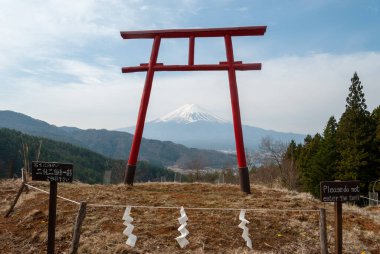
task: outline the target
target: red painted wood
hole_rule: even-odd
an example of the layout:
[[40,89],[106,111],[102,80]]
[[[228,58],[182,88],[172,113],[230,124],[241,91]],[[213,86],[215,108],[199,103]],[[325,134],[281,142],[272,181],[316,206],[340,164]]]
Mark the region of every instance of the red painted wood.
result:
[[195,37],[193,36],[192,35],[189,39],[189,52],[188,61],[188,65],[194,65],[194,58],[195,42]]
[[[140,31],[129,31],[121,32],[121,36],[125,39],[141,39],[154,38],[150,60],[149,64],[143,63],[139,66],[125,67],[122,68],[122,73],[141,72],[147,71],[147,74],[139,111],[136,127],[125,177],[125,183],[133,184],[133,181],[145,120],[154,74],[155,71],[228,71],[228,72],[234,129],[241,190],[247,193],[250,193],[249,175],[245,155],[239,103],[236,75],[236,70],[242,71],[247,70],[261,70],[261,63],[242,63],[242,61],[234,61],[232,41],[231,36],[255,36],[264,35],[266,31],[266,26],[252,26],[248,27],[222,28],[194,29],[182,29],[162,30]],[[224,37],[226,50],[227,61],[219,62],[219,64],[206,64],[194,65],[195,37]],[[189,48],[188,65],[165,65],[162,63],[156,63],[158,55],[161,38],[189,38]]]
[[[215,64],[193,65],[157,65],[153,67],[154,71],[225,71],[230,69],[230,65],[226,63],[219,64]],[[236,70],[242,71],[249,70],[261,70],[261,63],[248,63],[244,64],[237,62],[231,66]],[[144,65],[129,67],[123,67],[121,72],[126,73],[141,72],[148,71],[148,66]]]
[[230,91],[232,110],[234,130],[236,146],[237,155],[237,159],[239,168],[243,168],[247,167],[246,162],[242,130],[241,121],[238,93],[237,85],[236,76],[234,65],[234,61],[232,41],[230,35],[226,35],[225,38],[226,53],[228,65],[229,65],[228,74],[229,79]]
[[128,161],[128,165],[136,165],[139,151],[142,137],[143,130],[145,122],[146,114],[150,96],[152,85],[154,74],[154,66],[156,65],[159,49],[161,39],[157,35],[154,40],[151,53],[149,65],[141,67],[148,68],[142,97],[141,99],[135,133],[132,143],[129,160]]
[[219,28],[190,29],[175,29],[165,30],[131,31],[122,31],[121,35],[123,39],[145,39],[154,38],[158,36],[162,38],[189,38],[193,36],[196,37],[224,37],[227,33],[231,36],[261,36],[265,34],[267,26],[249,26],[247,27]]

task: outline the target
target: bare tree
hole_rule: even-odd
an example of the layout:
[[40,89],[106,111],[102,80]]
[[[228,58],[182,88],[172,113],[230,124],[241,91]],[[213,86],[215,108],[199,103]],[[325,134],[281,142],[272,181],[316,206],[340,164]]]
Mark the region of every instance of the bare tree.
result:
[[275,165],[279,172],[280,181],[283,186],[289,189],[295,189],[298,185],[299,178],[297,170],[295,166],[292,154],[289,159],[285,155],[289,144],[279,141],[273,141],[273,139],[269,137],[264,137],[261,142],[260,149],[261,154],[264,158],[266,165]]

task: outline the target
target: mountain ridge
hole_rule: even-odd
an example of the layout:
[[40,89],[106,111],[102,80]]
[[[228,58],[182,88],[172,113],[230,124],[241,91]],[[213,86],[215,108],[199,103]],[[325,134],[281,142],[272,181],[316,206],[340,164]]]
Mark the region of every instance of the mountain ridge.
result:
[[[143,137],[153,139],[170,141],[192,147],[202,149],[211,149],[225,151],[235,150],[234,128],[232,123],[212,114],[198,105],[192,104],[186,104],[162,117],[146,123],[144,128]],[[294,139],[298,143],[302,143],[306,135],[289,132],[283,132],[272,130],[267,130],[262,128],[246,125],[242,125],[245,146],[250,150],[257,150],[263,138],[270,137],[274,140],[287,143]],[[136,127],[133,126],[116,129],[130,133],[134,133]]]
[[[59,127],[23,114],[7,110],[8,111],[0,111],[0,127],[17,130],[30,135],[38,136],[68,143],[92,150],[93,151],[114,159],[128,159],[130,149],[133,137],[133,134],[117,131],[111,131],[103,129],[100,130],[92,129],[83,130],[75,127]],[[185,168],[189,167],[193,160],[202,160],[203,166],[214,167],[222,167],[226,165],[234,165],[237,159],[233,156],[210,150],[202,150],[189,148],[179,144],[176,144],[170,141],[162,141],[151,139],[142,139],[139,156],[139,160],[145,160],[160,166],[169,166],[176,165]]]

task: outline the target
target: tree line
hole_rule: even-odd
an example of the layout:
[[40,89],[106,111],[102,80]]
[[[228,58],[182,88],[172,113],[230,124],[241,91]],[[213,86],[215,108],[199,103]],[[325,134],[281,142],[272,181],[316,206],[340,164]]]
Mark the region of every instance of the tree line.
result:
[[[74,164],[74,179],[86,183],[103,183],[106,175],[110,175],[107,182],[112,183],[118,183],[123,181],[126,164],[125,160],[118,160],[109,158],[92,151],[68,143],[55,141],[48,139],[29,135],[13,130],[5,128],[0,128],[0,179],[5,178],[20,177],[21,173],[21,168],[30,168],[32,161],[44,161],[65,162]],[[146,181],[158,179],[162,176],[170,179],[174,179],[174,173],[161,166],[157,166],[144,161],[139,161],[137,166],[136,181]],[[105,174],[107,170],[110,174]]]
[[[362,85],[357,73],[354,73],[346,100],[345,110],[338,121],[332,115],[328,120],[322,134],[317,133],[313,136],[307,135],[303,144],[296,144],[293,140],[286,146],[277,143],[270,140],[264,140],[262,145],[269,156],[275,159],[270,163],[276,166],[277,172],[273,173],[278,177],[281,185],[291,189],[296,189],[309,192],[318,198],[320,190],[320,182],[331,180],[359,180],[361,185],[361,190],[364,194],[373,187],[374,182],[380,178],[380,106],[376,107],[372,112],[368,111]],[[264,172],[256,168],[253,173],[263,177]],[[380,183],[376,188],[378,192],[380,189]]]

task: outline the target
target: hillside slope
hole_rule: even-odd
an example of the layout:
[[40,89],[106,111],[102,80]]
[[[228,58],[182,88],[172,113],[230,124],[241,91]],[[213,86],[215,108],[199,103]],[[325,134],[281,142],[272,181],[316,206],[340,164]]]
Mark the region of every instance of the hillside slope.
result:
[[[0,128],[0,178],[7,178],[11,177],[15,174],[20,175],[20,170],[23,166],[23,156],[22,150],[23,144],[27,145],[29,150],[28,157],[29,162],[36,160],[40,141],[42,145],[39,158],[40,161],[49,161],[74,163],[74,180],[78,180],[82,182],[91,183],[102,183],[105,170],[112,172],[110,181],[114,182],[118,182],[122,181],[125,168],[125,161],[112,159],[84,148],[78,147],[68,143],[54,141],[49,139],[32,136],[16,131],[4,128]],[[168,179],[172,178],[173,173],[163,168],[152,165],[141,161],[138,165],[138,170],[136,176],[136,181],[148,181],[166,175]]]
[[[240,193],[238,185],[229,185],[156,183],[136,184],[133,188],[123,185],[90,185],[75,183],[75,184],[59,184],[59,195],[77,201],[88,201],[87,214],[83,224],[79,253],[319,253],[319,207],[327,208],[329,253],[333,252],[334,247],[333,220],[333,204],[323,204],[306,193],[299,193],[278,189],[271,189],[258,185],[252,186],[252,196]],[[6,219],[0,216],[0,253],[46,253],[48,195],[33,190],[28,194],[23,193],[21,201],[10,218]],[[379,209],[371,208],[364,209],[343,205],[343,239],[344,253],[380,253],[380,226]],[[78,209],[76,204],[59,199],[57,214],[56,253],[60,253],[69,251],[73,225]],[[122,218],[126,205],[141,206],[132,208],[131,214],[135,228],[133,232],[138,238],[135,248],[130,248],[125,244],[127,237],[122,233],[125,228]],[[17,191],[20,181],[0,181],[0,212],[5,212]],[[189,244],[185,249],[180,249],[174,238],[180,235],[177,230],[179,224],[177,219],[180,215],[179,210],[183,205],[188,216]],[[243,208],[248,209],[245,218],[251,222],[247,225],[253,244],[253,252],[249,252],[241,236],[242,231],[239,227],[239,211]],[[41,182],[30,183],[44,190],[49,190],[48,184]],[[111,207],[96,206],[96,204],[107,205]],[[211,209],[190,209],[192,208],[213,208]],[[231,208],[236,210],[228,210],[224,208]]]
[[[0,127],[14,129],[30,135],[38,136],[69,143],[94,151],[108,157],[115,159],[128,159],[130,149],[132,141],[133,135],[124,132],[92,129],[84,130],[72,127],[58,127],[49,124],[43,121],[32,118],[23,114],[10,111],[0,111]],[[139,160],[144,160],[149,161],[155,164],[167,166],[170,165],[178,165],[183,167],[187,167],[195,160],[202,161],[202,166],[217,167],[222,167],[226,165],[234,165],[236,160],[233,155],[210,150],[205,150],[193,149],[170,142],[164,142],[156,140],[143,139],[141,145],[141,150],[139,156]]]

